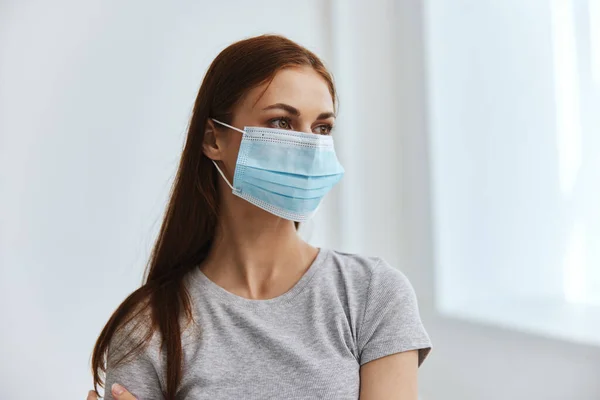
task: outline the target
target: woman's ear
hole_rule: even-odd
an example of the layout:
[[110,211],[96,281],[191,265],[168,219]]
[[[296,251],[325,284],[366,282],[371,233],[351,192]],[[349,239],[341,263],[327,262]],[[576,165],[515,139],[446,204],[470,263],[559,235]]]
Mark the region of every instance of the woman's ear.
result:
[[203,144],[203,152],[209,159],[214,160],[222,160],[222,152],[217,139],[218,132],[213,122],[209,118],[206,123],[205,128]]

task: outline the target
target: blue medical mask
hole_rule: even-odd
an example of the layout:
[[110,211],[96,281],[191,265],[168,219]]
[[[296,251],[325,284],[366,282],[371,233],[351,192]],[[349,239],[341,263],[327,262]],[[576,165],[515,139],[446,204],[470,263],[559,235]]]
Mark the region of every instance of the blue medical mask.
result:
[[234,194],[244,199],[252,204],[284,219],[301,222],[308,220],[314,215],[323,198],[342,177],[345,171],[336,157],[332,136],[307,133],[281,129],[258,127],[246,127],[241,130],[212,118],[213,121],[243,134],[235,169],[233,184],[229,182],[217,164],[213,161],[217,169]]

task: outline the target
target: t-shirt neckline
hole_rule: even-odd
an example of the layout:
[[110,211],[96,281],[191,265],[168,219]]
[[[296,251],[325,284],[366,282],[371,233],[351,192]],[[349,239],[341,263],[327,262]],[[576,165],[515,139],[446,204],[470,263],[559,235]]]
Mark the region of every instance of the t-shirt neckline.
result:
[[192,277],[202,289],[226,302],[240,306],[255,307],[271,306],[288,303],[305,289],[320,266],[324,264],[329,253],[327,249],[319,248],[317,255],[309,267],[299,280],[286,292],[276,297],[268,299],[251,299],[240,296],[230,292],[209,279],[198,266],[192,275]]

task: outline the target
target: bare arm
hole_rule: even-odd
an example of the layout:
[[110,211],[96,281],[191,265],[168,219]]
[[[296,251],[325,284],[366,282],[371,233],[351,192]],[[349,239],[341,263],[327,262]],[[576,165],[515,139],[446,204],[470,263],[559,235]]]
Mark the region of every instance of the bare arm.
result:
[[366,363],[360,368],[360,400],[418,400],[417,370],[418,372],[418,350],[397,353],[376,359]]

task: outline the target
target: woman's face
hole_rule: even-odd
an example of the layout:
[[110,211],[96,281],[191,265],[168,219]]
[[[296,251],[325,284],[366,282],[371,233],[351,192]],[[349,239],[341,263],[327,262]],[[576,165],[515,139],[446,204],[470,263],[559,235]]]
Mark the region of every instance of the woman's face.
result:
[[[291,130],[324,135],[329,135],[335,120],[334,106],[327,82],[313,69],[309,67],[295,67],[285,69],[278,72],[270,83],[266,83],[251,90],[234,109],[231,125],[242,130],[245,126],[256,126]],[[210,121],[207,131],[214,134],[214,146],[205,147],[205,154],[212,159],[221,161],[227,176],[231,180],[234,172],[238,153],[242,137],[241,133],[221,126]]]

